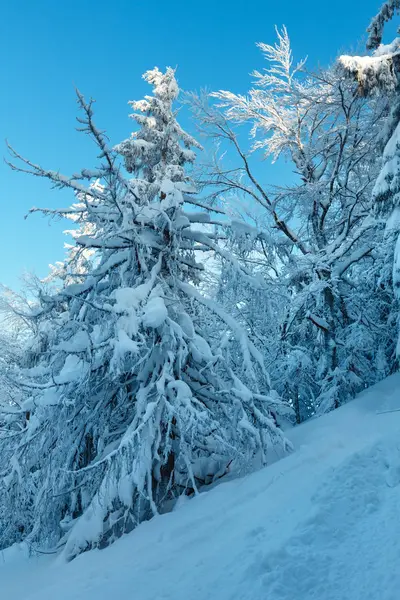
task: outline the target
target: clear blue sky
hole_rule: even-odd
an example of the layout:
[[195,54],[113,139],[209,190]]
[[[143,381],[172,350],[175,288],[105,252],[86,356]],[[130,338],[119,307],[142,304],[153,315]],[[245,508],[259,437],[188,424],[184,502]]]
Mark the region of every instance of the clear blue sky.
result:
[[[96,100],[96,123],[107,130],[112,142],[116,143],[129,136],[131,129],[127,100],[141,98],[148,90],[140,75],[153,66],[178,66],[178,79],[182,89],[228,89],[244,93],[250,81],[249,71],[263,67],[261,55],[255,45],[257,41],[274,42],[274,25],[287,25],[297,58],[308,55],[311,66],[330,63],[341,52],[355,47],[362,37],[370,19],[380,6],[380,0],[338,0],[328,3],[321,0],[249,0],[204,0],[198,3],[190,0],[78,0],[58,1],[50,0],[3,0],[0,27],[1,84],[0,103],[0,139],[7,139],[23,154],[46,167],[69,174],[83,167],[93,167],[95,156],[88,141],[75,131],[76,108],[74,86]],[[40,276],[47,274],[47,264],[63,258],[64,229],[68,223],[50,221],[37,215],[22,219],[31,206],[67,206],[71,198],[68,193],[51,190],[47,182],[12,172],[2,163],[0,169],[1,216],[0,221],[0,282],[18,288],[18,278],[24,270],[32,270]],[[277,176],[285,178],[285,165],[274,168],[265,163],[265,181],[277,181]],[[2,155],[7,154],[3,143]]]

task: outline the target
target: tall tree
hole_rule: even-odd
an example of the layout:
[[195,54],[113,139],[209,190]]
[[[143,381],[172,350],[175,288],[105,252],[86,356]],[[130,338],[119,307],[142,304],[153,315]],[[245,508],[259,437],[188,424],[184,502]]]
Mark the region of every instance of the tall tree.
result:
[[[254,247],[247,263],[264,262],[264,275],[274,286],[286,308],[281,314],[280,334],[267,348],[273,381],[280,393],[294,402],[298,422],[317,410],[324,411],[338,406],[364,387],[385,376],[391,369],[393,350],[390,325],[387,321],[394,300],[389,286],[378,283],[382,260],[383,226],[370,216],[371,193],[378,170],[379,156],[376,140],[387,110],[387,103],[380,99],[370,102],[358,94],[356,85],[335,68],[311,74],[305,71],[304,61],[294,64],[287,30],[283,29],[275,46],[259,44],[269,66],[263,71],[253,73],[256,83],[245,96],[222,90],[211,95],[217,99],[217,106],[211,106],[195,95],[192,99],[195,112],[211,136],[231,148],[239,160],[238,167],[226,167],[218,160],[210,167],[207,184],[214,187],[213,197],[242,196],[248,214],[259,222],[263,234],[254,236]],[[254,153],[261,150],[266,158],[289,160],[297,173],[295,183],[274,188],[265,185],[254,165]],[[252,152],[246,152],[236,125],[251,126]],[[364,317],[365,305],[373,311]]]
[[[17,380],[25,399],[20,411],[8,420],[8,432],[0,438],[10,458],[4,474],[8,486],[0,491],[0,540],[3,547],[20,538],[45,546],[63,546],[68,559],[93,546],[101,547],[155,513],[182,494],[192,494],[231,470],[256,459],[266,462],[271,444],[288,445],[275,423],[274,414],[290,410],[271,392],[261,354],[239,323],[200,290],[204,266],[197,260],[201,254],[218,253],[254,286],[255,281],[219,244],[218,221],[208,214],[185,209],[184,201],[198,206],[194,186],[187,173],[187,165],[193,163],[198,143],[179,127],[172,105],[179,92],[173,69],[153,70],[143,76],[153,86],[153,95],[132,104],[139,129],[131,137],[111,150],[93,121],[92,107],[78,93],[78,102],[83,111],[82,126],[100,149],[101,166],[70,178],[42,168],[12,152],[25,165],[13,168],[50,179],[58,187],[73,189],[78,200],[69,208],[42,212],[72,219],[79,228],[73,232],[74,244],[65,261],[56,271],[60,290],[39,296],[40,306],[28,317],[35,320],[37,331],[26,368],[19,371]],[[215,232],[195,227],[196,223],[216,224]],[[125,177],[119,163],[121,155],[132,178]]]
[[[344,55],[339,58],[339,64],[346,76],[357,81],[359,93],[372,101],[377,96],[387,100],[390,107],[378,139],[378,146],[382,155],[381,168],[372,191],[372,196],[375,214],[387,222],[387,233],[386,237],[389,257],[393,260],[393,270],[392,279],[396,296],[400,299],[400,38],[396,37],[390,44],[382,44],[385,26],[400,10],[400,0],[386,0],[368,28],[367,50],[372,52],[366,56],[350,56]],[[392,252],[392,241],[396,242],[396,249]]]

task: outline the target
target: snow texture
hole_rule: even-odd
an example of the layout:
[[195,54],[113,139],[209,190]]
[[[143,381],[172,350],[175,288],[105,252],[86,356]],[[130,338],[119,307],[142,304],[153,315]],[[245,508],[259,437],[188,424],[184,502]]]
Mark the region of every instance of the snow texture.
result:
[[104,550],[93,550],[66,564],[54,556],[28,557],[24,546],[15,546],[2,552],[0,563],[0,597],[21,600],[100,600],[137,598],[141,600],[266,600],[306,600],[314,598],[326,600],[396,600],[400,586],[398,560],[400,549],[400,525],[398,517],[400,508],[400,375],[394,375],[362,394],[354,401],[334,412],[300,426],[292,431],[291,438],[296,448],[295,453],[250,476],[224,483],[190,501],[182,501],[172,513],[155,517]]

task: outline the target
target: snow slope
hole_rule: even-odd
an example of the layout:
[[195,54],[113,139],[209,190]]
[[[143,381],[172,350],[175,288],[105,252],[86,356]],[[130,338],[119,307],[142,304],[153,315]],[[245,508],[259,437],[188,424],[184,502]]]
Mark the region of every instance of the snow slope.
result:
[[222,484],[214,489],[180,505],[173,513],[160,516],[144,524],[106,550],[88,552],[67,565],[52,556],[27,558],[23,548],[12,548],[0,554],[0,598],[6,600],[239,600],[399,600],[400,594],[400,412],[380,412],[400,408],[400,375],[395,375],[359,396],[356,400],[335,412],[293,430],[289,435],[296,447],[295,453],[252,475]]

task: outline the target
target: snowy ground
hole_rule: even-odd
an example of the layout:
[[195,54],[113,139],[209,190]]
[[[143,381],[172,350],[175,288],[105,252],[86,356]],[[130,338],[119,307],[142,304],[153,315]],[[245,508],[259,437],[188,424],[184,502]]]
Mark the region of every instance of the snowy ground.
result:
[[67,565],[52,557],[26,558],[23,549],[13,548],[0,554],[0,598],[6,600],[187,600],[400,600],[400,412],[376,413],[400,407],[400,374],[388,379],[336,412],[298,428],[289,434],[297,449],[294,454],[251,476],[222,484],[213,490],[181,505],[175,512],[158,517],[144,524],[106,550],[88,552]]

